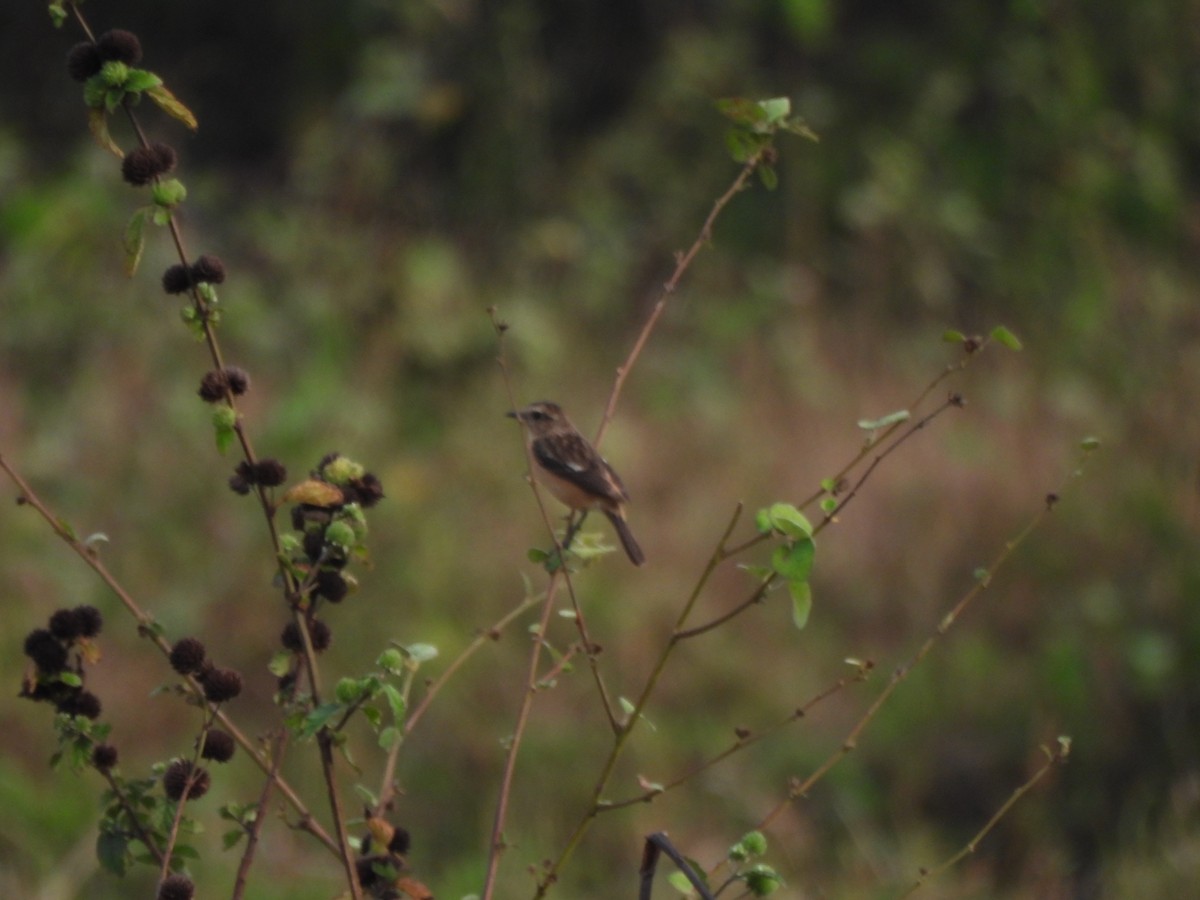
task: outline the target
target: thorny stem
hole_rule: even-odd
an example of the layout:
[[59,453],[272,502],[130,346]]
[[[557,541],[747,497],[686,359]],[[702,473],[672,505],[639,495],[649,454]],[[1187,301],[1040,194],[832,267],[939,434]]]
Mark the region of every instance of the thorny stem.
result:
[[704,245],[711,242],[713,227],[718,217],[731,200],[746,187],[749,180],[761,162],[769,147],[764,147],[747,159],[739,173],[725,193],[716,200],[691,247],[684,253],[677,256],[675,269],[663,287],[657,300],[623,364],[618,367],[610,395],[593,443],[598,448],[615,414],[616,407],[625,382],[648,342],[650,337],[670,298],[674,294],[687,270]]

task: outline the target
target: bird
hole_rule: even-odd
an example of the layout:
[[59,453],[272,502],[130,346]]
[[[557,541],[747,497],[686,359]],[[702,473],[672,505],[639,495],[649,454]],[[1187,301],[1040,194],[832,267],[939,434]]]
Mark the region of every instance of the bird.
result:
[[534,476],[561,502],[572,510],[600,510],[612,524],[627,556],[634,565],[643,565],[645,558],[627,523],[625,509],[629,496],[620,478],[615,471],[568,419],[562,408],[556,402],[540,401],[506,414],[523,424],[534,465]]

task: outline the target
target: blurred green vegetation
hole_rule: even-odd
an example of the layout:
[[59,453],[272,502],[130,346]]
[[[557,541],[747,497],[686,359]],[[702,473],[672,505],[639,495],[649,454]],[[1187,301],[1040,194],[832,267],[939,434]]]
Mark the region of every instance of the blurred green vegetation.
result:
[[[823,140],[784,144],[777,192],[747,191],[729,207],[637,367],[605,448],[635,496],[631,519],[651,562],[637,572],[613,555],[578,582],[614,694],[633,694],[734,505],[801,499],[859,448],[854,421],[902,407],[951,357],[936,335],[1005,323],[1026,341],[1023,355],[988,351],[960,382],[970,404],[891,457],[819,547],[811,625],[797,634],[781,597],[682,651],[616,784],[666,779],[727,746],[735,726],[761,727],[844,674],[844,656],[875,659],[879,676],[819,706],[808,720],[650,805],[601,817],[559,887],[562,897],[631,896],[642,835],[664,828],[691,857],[712,861],[830,751],[984,563],[1058,485],[1085,433],[1101,436],[1106,448],[1047,525],[890,703],[854,754],[773,829],[771,855],[793,896],[884,897],[961,846],[1038,763],[1037,744],[1073,735],[1071,763],[1025,799],[976,853],[924,897],[1184,897],[1200,872],[1200,555],[1196,555],[1200,288],[1200,10],[1188,2],[846,3],[776,0],[742,4],[334,1],[185,4],[92,0],[92,24],[141,33],[147,62],[200,116],[194,137],[146,111],[151,134],[180,148],[187,246],[227,262],[225,351],[254,378],[245,413],[256,446],[300,475],[333,448],[362,460],[382,478],[388,497],[372,518],[373,567],[337,615],[326,672],[365,670],[387,636],[438,644],[444,662],[523,596],[524,549],[545,539],[527,489],[486,307],[499,307],[521,398],[560,400],[587,431],[672,261],[733,177],[713,97],[788,95]],[[252,677],[238,713],[270,722],[268,660],[283,622],[261,525],[249,503],[222,489],[233,462],[214,453],[207,412],[194,395],[206,363],[156,282],[171,257],[157,234],[136,280],[122,277],[118,237],[139,197],[86,135],[79,91],[60,64],[76,35],[52,30],[40,3],[6,4],[0,15],[0,111],[0,447],[79,533],[106,532],[105,561],[174,636],[197,634]],[[524,622],[474,659],[414,734],[402,762],[399,820],[414,832],[413,867],[444,898],[478,889],[502,752],[521,688]],[[167,674],[106,592],[28,512],[7,504],[0,520],[6,630],[0,673],[15,695],[21,674],[20,636],[58,606],[94,602],[108,613],[104,659],[92,676],[130,773],[189,747],[194,719],[164,696],[143,699]],[[48,711],[14,699],[0,705],[0,895],[124,897],[139,889],[96,873],[90,854],[97,779],[51,774]],[[524,867],[554,853],[582,809],[607,737],[590,681],[578,671],[540,698],[515,788],[503,897],[531,895]],[[329,897],[338,874],[304,839],[273,828],[261,860],[254,896]],[[703,602],[714,615],[746,591],[745,575],[726,572]],[[240,759],[213,793],[244,800],[256,790],[255,773]],[[310,759],[294,751],[292,780],[322,794]],[[199,874],[206,896],[229,879],[220,856]],[[374,783],[378,759],[364,733],[354,755]]]

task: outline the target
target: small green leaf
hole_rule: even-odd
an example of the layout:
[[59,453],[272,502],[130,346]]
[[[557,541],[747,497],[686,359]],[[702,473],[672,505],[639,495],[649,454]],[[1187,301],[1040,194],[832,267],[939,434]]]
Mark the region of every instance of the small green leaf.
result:
[[49,5],[48,10],[54,28],[61,28],[69,15],[63,5],[63,0],[52,0]]
[[242,828],[227,830],[222,836],[222,846],[224,850],[230,850],[239,843],[246,834]]
[[860,429],[871,431],[875,431],[892,425],[897,423],[906,421],[911,418],[911,413],[907,410],[899,410],[873,420],[865,419],[859,420],[857,424]]
[[105,85],[111,88],[123,88],[130,74],[131,70],[128,65],[117,60],[108,60],[102,64],[98,76]]
[[718,111],[737,124],[743,126],[753,126],[766,120],[766,111],[760,103],[746,98],[727,98],[717,100],[715,104]]
[[772,191],[776,189],[778,185],[778,175],[775,169],[771,166],[764,164],[759,164],[757,171],[760,181],[768,191]]
[[728,131],[726,135],[726,145],[734,161],[744,163],[759,152],[766,140],[761,136],[753,134],[745,130],[735,128]]
[[103,868],[119,876],[124,876],[126,872],[128,863],[128,843],[126,838],[118,833],[102,832],[98,835],[96,847],[97,858]]
[[770,124],[778,123],[787,118],[791,111],[791,103],[789,98],[785,97],[781,97],[758,101],[758,106],[763,110],[765,121]]
[[618,698],[618,702],[626,716],[629,716],[633,714],[636,708],[635,704],[627,698],[622,696]]
[[1098,449],[1101,445],[1101,441],[1097,438],[1093,436],[1089,436],[1081,441],[1081,448],[1086,451],[1090,452]]
[[[767,529],[759,528],[766,533],[774,531],[793,539],[811,537],[813,529],[811,524],[795,505],[778,501],[765,510],[766,515]],[[762,515],[761,511],[756,517],[756,521]]]
[[169,89],[160,84],[147,90],[146,94],[165,112],[182,123],[190,130],[195,131],[198,127],[198,123],[194,115],[187,106],[177,99]]
[[82,678],[77,673],[65,671],[58,674],[57,679],[61,683],[68,686],[77,688],[82,687],[83,683]]
[[943,342],[950,343],[961,343],[966,339],[963,332],[951,329],[949,329],[943,332],[942,337]]
[[215,431],[216,445],[219,453],[224,454],[234,442],[236,435],[235,426],[237,418],[236,412],[228,406],[219,406],[213,412],[213,423]]
[[696,892],[687,876],[681,871],[676,870],[668,875],[667,881],[673,888],[685,897],[693,897],[697,896]]
[[1019,339],[1007,328],[1003,326],[996,326],[990,333],[991,337],[1009,349],[1016,351],[1020,351],[1023,345]]
[[436,658],[439,652],[436,646],[426,643],[416,643],[405,646],[402,650],[409,659],[416,663],[421,663],[430,661]]
[[788,585],[792,600],[792,616],[795,627],[799,630],[803,630],[807,623],[811,610],[812,604],[811,586],[808,582],[790,581]]
[[103,107],[103,102],[96,107],[90,108],[88,112],[88,124],[89,130],[97,144],[103,149],[111,153],[119,159],[124,160],[124,154],[121,149],[112,138],[108,130],[108,114]]
[[395,748],[400,743],[403,738],[403,733],[398,727],[392,726],[388,726],[381,731],[378,738],[378,744],[385,752],[389,752]]
[[839,501],[833,497],[826,497],[820,501],[820,507],[827,516],[833,514],[837,509],[839,505]]
[[394,721],[399,722],[403,721],[406,711],[407,704],[401,692],[393,685],[389,684],[385,684],[382,688],[382,693],[387,701]]
[[162,84],[162,79],[153,73],[143,69],[130,69],[123,86],[128,92],[142,92],[158,86]]
[[750,893],[757,897],[767,896],[782,886],[782,880],[772,867],[763,864],[759,864],[752,867],[740,876],[744,881]]
[[147,216],[147,208],[143,207],[136,210],[131,217],[123,237],[123,247],[125,254],[125,272],[128,277],[132,277],[136,272],[140,264],[145,244],[144,235]]
[[344,706],[340,703],[325,703],[309,712],[304,718],[302,725],[299,731],[299,736],[304,739],[309,739],[315,735],[335,718],[344,712]]
[[777,547],[772,553],[772,568],[783,578],[790,581],[806,581],[811,573],[815,552],[815,544],[811,538],[805,538],[790,544]]
[[156,206],[167,208],[172,208],[179,205],[186,199],[187,193],[186,187],[177,179],[172,178],[163,180],[155,184],[152,189],[152,199]]

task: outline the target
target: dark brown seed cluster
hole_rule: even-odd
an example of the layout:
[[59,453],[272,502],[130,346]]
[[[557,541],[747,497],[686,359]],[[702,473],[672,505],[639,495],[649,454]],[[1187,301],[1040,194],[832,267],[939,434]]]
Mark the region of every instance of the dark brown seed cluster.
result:
[[116,766],[118,759],[118,753],[117,748],[109,744],[99,744],[93,747],[91,759],[92,764],[96,770],[102,773],[106,773]]
[[202,642],[194,638],[186,637],[174,643],[169,655],[169,662],[175,671],[184,676],[198,673],[204,669],[207,658],[206,648]]
[[103,624],[100,612],[90,605],[56,610],[48,620],[48,627],[34,629],[25,636],[22,651],[34,662],[35,672],[22,687],[21,696],[31,700],[51,703],[61,713],[95,719],[101,715],[102,706],[98,696],[82,688],[84,647],[100,633]]
[[193,900],[195,892],[195,886],[191,879],[181,874],[172,874],[163,880],[157,893],[156,900]]
[[241,675],[233,669],[212,667],[205,670],[198,676],[206,698],[213,703],[222,703],[234,699],[241,693],[243,682]]
[[163,776],[162,782],[164,791],[169,799],[177,801],[185,798],[195,800],[205,795],[211,786],[211,777],[204,768],[196,766],[189,760],[177,759],[170,764]]
[[135,148],[126,154],[122,163],[122,177],[128,183],[135,186],[144,186],[156,178],[169,173],[174,170],[177,160],[176,151],[168,145],[160,142],[154,142],[147,146]]
[[192,265],[176,264],[169,266],[164,272],[162,279],[163,290],[169,294],[181,294],[202,283],[220,284],[225,281],[226,271],[223,263],[218,257],[210,255],[202,255]]
[[236,744],[232,736],[226,731],[216,728],[210,728],[203,737],[203,748],[201,754],[203,758],[222,763],[229,761],[235,753]]
[[96,41],[96,47],[100,57],[104,61],[115,61],[130,65],[135,65],[141,61],[143,55],[140,41],[134,33],[121,29],[113,29],[102,34]]
[[243,460],[236,468],[235,473],[228,482],[232,490],[243,495],[247,494],[254,485],[261,485],[265,487],[275,487],[285,483],[287,476],[286,467],[278,460],[269,458],[252,463]]
[[222,369],[211,370],[203,376],[198,394],[205,402],[214,403],[224,399],[227,391],[236,397],[245,394],[249,387],[250,381],[249,375],[241,368],[234,366],[229,366]]

